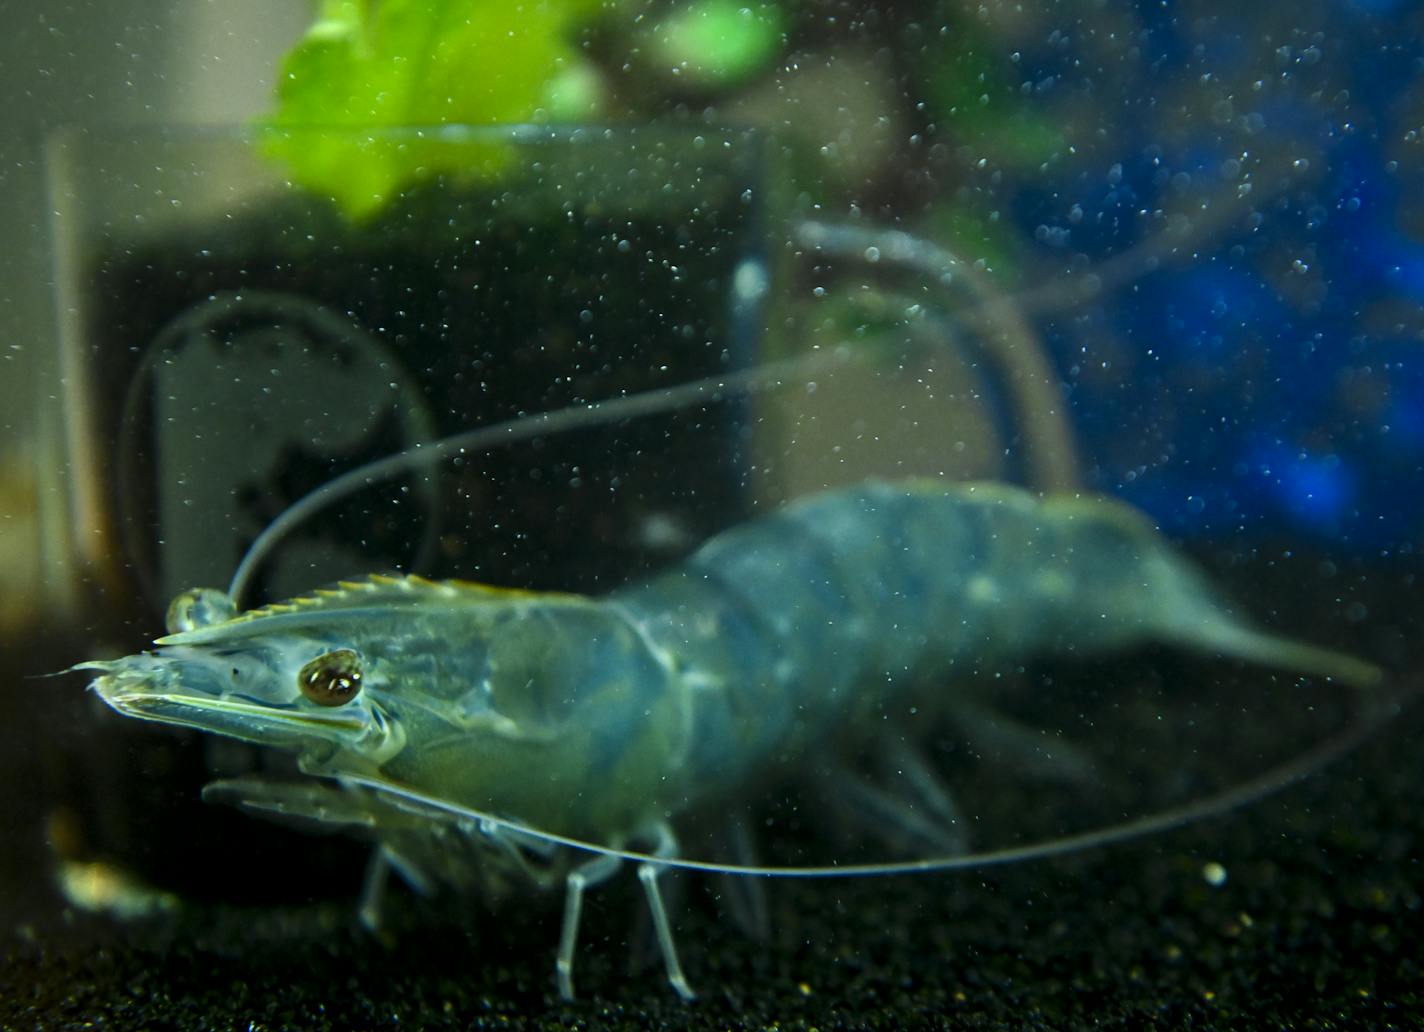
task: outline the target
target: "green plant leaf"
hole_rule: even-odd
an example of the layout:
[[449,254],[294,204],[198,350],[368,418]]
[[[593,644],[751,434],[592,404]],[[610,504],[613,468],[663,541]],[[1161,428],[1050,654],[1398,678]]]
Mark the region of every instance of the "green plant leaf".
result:
[[577,29],[604,6],[596,0],[322,0],[315,23],[282,63],[276,111],[261,121],[264,151],[289,166],[294,180],[307,189],[330,197],[352,217],[368,216],[415,179],[439,173],[489,178],[500,173],[513,155],[507,147],[486,137],[458,144],[430,132],[383,134],[381,128],[487,125],[548,120],[550,101],[568,109],[568,83],[578,82],[586,64],[572,37]]
[[698,84],[727,87],[766,67],[785,45],[783,14],[776,3],[744,0],[697,0],[675,10],[657,25],[654,33],[655,50],[660,61]]

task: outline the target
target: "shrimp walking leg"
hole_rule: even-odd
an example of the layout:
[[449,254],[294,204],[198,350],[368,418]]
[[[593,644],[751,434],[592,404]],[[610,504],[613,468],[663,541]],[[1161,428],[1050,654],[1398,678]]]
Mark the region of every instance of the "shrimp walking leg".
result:
[[[720,893],[735,924],[750,938],[761,942],[769,937],[770,925],[764,880],[723,873],[719,875]],[[759,866],[759,862],[752,835],[747,826],[748,818],[744,811],[739,811],[726,821],[727,856],[731,863],[743,867]]]
[[907,788],[921,808],[927,812],[944,835],[949,845],[957,845],[957,852],[967,851],[970,845],[966,829],[967,823],[952,794],[919,749],[903,736],[895,736],[884,752],[890,767]]
[[375,935],[380,929],[383,902],[391,871],[391,866],[386,847],[379,844],[373,848],[364,876],[358,907],[358,914],[361,925]]
[[943,824],[933,816],[926,814],[916,799],[871,783],[861,773],[836,766],[821,776],[826,791],[823,798],[835,801],[836,811],[834,817],[853,826],[852,830],[872,835],[895,853],[913,855],[928,849],[935,855],[953,856],[965,851],[966,842],[957,825]]
[[[644,889],[669,983],[682,999],[692,1001],[696,995],[688,983],[681,967],[658,881],[668,869],[666,865],[653,862],[639,863],[637,872]],[[675,858],[678,853],[677,841],[669,825],[661,822],[654,830],[656,844],[652,855],[662,858]]]
[[556,971],[560,996],[566,1000],[574,999],[572,976],[574,954],[581,915],[583,896],[586,889],[604,882],[614,875],[621,866],[621,859],[611,855],[598,855],[571,871],[566,878],[566,894],[560,941],[556,962]]
[[1086,752],[1062,737],[1051,735],[1044,729],[1017,721],[990,707],[965,699],[946,715],[978,753],[992,756],[1005,766],[1046,783],[1090,785],[1100,780],[1095,764]]

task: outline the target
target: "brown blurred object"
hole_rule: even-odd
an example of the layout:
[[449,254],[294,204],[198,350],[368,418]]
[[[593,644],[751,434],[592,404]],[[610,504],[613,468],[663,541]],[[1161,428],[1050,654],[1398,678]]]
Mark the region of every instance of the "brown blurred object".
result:
[[846,44],[834,51],[791,55],[775,78],[766,80],[723,105],[718,116],[731,124],[755,125],[777,134],[779,139],[812,158],[817,187],[825,196],[862,203],[877,192],[877,180],[888,172],[910,132],[896,81],[895,68],[886,49]]
[[[788,387],[768,414],[773,416],[767,454],[781,466],[777,486],[788,498],[873,477],[943,476],[953,480],[994,479],[1004,476],[1004,445],[985,396],[994,386],[974,364],[974,350],[957,341],[939,341],[937,347],[894,369],[874,370],[861,363]],[[833,323],[807,327],[812,338],[833,347],[841,332]]]
[[28,448],[12,446],[0,452],[0,638],[11,648],[38,624],[45,610],[42,599],[44,584],[42,573],[40,538],[39,486],[35,460]]

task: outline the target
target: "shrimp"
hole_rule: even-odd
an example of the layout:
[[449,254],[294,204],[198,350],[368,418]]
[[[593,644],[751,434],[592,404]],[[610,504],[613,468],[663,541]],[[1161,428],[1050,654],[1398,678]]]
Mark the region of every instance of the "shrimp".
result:
[[[172,601],[165,635],[145,654],[79,663],[106,704],[125,716],[182,726],[293,752],[301,779],[239,778],[209,784],[203,797],[264,815],[339,828],[374,842],[358,913],[373,928],[392,872],[418,891],[562,886],[565,903],[554,968],[559,993],[570,1000],[584,894],[634,863],[669,985],[686,1000],[694,996],[679,959],[660,882],[674,868],[726,874],[752,886],[769,877],[840,877],[951,870],[1038,858],[1121,841],[1225,811],[1291,782],[1359,742],[1389,715],[1382,708],[1296,759],[1209,797],[1056,838],[971,852],[959,831],[956,800],[908,740],[892,743],[911,798],[901,797],[832,758],[883,744],[870,730],[889,711],[920,713],[924,728],[975,713],[980,704],[962,687],[979,675],[1054,652],[1102,656],[1152,641],[1367,686],[1381,676],[1367,661],[1252,629],[1139,513],[1116,501],[1071,494],[1074,462],[1060,411],[1039,389],[1052,378],[1034,361],[1031,334],[950,255],[908,237],[806,223],[800,232],[806,247],[831,253],[875,250],[941,284],[966,278],[1004,343],[997,355],[1039,448],[1037,483],[1055,491],[1045,497],[1004,484],[874,480],[796,500],[775,513],[723,531],[666,571],[597,597],[376,574],[244,612],[239,602],[273,543],[328,504],[378,481],[472,451],[762,391],[840,369],[850,350],[834,347],[701,380],[477,428],[350,470],[293,504],[261,533],[238,565],[228,590],[192,589]],[[734,863],[683,848],[699,814],[731,812],[733,837],[745,832],[734,816],[760,790],[799,776],[832,778],[836,800],[859,812],[861,830],[909,856],[902,861],[758,866],[734,838]],[[754,895],[742,904],[744,923],[760,924],[764,911]]]
[[[1055,652],[1108,653],[1151,640],[1368,686],[1380,675],[1365,661],[1258,631],[1234,616],[1201,575],[1130,508],[1106,499],[1036,495],[1007,485],[929,480],[867,482],[795,501],[778,512],[726,530],[665,572],[598,597],[504,589],[463,582],[376,575],[241,613],[232,594],[205,588],[178,597],[153,652],[74,667],[99,674],[92,688],[117,712],[294,751],[307,782],[220,781],[205,797],[350,828],[377,841],[360,910],[368,924],[377,921],[382,886],[392,869],[418,889],[503,883],[517,877],[564,887],[563,920],[555,967],[559,992],[572,999],[574,959],[584,893],[635,861],[668,982],[690,1000],[659,882],[673,866],[772,875],[780,870],[687,860],[674,826],[696,808],[733,806],[776,771],[816,764],[825,742],[855,734],[888,705],[951,713],[959,703],[954,683],[975,670]],[[1228,805],[1218,802],[987,859],[1039,855],[1143,832]],[[802,875],[961,867],[974,856],[897,864],[791,870]],[[887,835],[926,818],[882,807]]]

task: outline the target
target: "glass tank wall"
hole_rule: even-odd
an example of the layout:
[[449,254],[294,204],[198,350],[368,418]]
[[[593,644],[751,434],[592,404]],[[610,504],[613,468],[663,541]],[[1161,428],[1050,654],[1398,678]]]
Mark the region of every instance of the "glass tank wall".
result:
[[0,1023],[466,1027],[483,1020],[711,1024],[973,1022],[1228,1024],[1367,1023],[1417,994],[1417,687],[1424,410],[1421,17],[1409,4],[994,4],[683,0],[167,5],[147,13],[20,3],[4,11],[4,371],[0,376],[0,793]]

